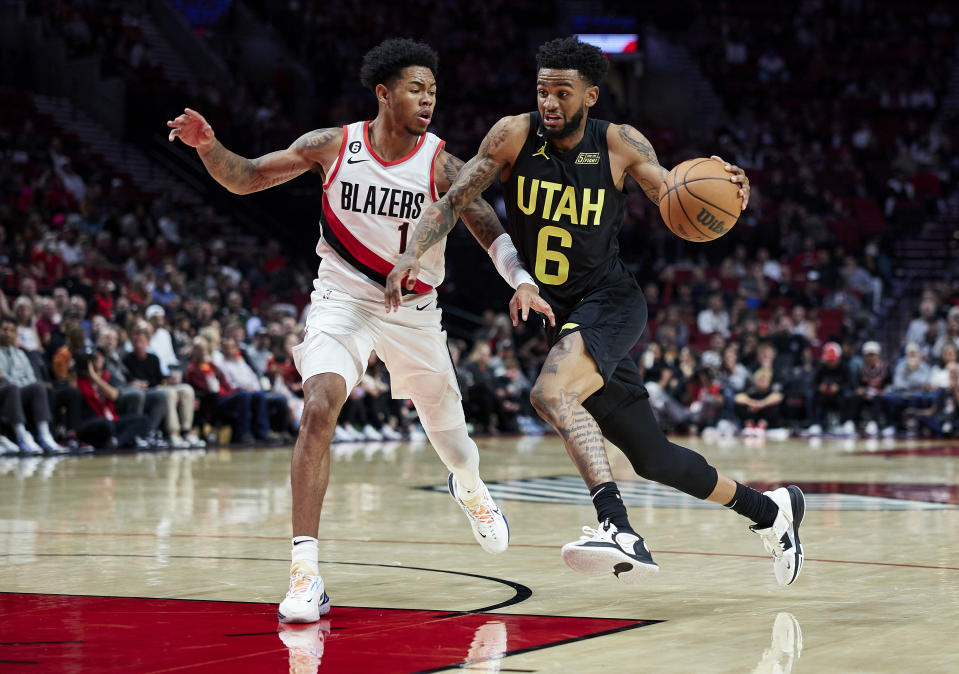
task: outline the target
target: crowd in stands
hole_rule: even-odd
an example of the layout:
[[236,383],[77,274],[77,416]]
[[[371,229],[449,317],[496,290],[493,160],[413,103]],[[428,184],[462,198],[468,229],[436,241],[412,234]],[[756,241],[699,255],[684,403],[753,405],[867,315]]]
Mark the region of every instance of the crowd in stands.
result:
[[[726,103],[731,122],[711,137],[680,136],[674,129],[645,127],[665,166],[709,148],[746,168],[754,185],[750,208],[730,234],[707,247],[682,243],[662,226],[654,205],[631,186],[621,246],[650,304],[648,329],[634,350],[660,423],[669,432],[785,436],[790,434],[951,435],[958,432],[959,263],[917,300],[914,319],[894,344],[875,340],[894,276],[896,242],[922,223],[959,215],[954,148],[959,138],[936,123],[948,58],[956,42],[951,15],[932,2],[909,14],[910,35],[897,33],[904,10],[869,13],[868,30],[852,30],[866,3],[803,3],[779,36],[764,30],[774,6],[750,1],[698,16],[683,34]],[[190,207],[177,193],[145,194],[9,91],[3,94],[4,109],[17,111],[0,122],[0,449],[33,453],[83,447],[197,448],[211,442],[272,444],[291,441],[302,409],[302,383],[292,361],[316,261],[284,249],[278,241],[252,241],[211,209]],[[444,89],[442,101],[457,117],[443,132],[468,149],[500,114],[529,108],[532,99],[510,40],[540,19],[532,3],[520,3],[516,12],[495,12],[501,2],[474,7],[482,31],[449,26],[423,2],[403,5],[402,15],[429,17],[429,38],[463,87]],[[548,349],[535,322],[514,328],[500,307],[490,307],[473,333],[449,340],[467,416],[475,434],[547,433],[530,406],[528,393]],[[290,44],[331,94],[317,115],[325,120],[361,118],[369,113],[369,96],[327,63],[358,62],[364,48],[394,33],[400,15],[367,16],[358,5],[250,3],[295,39]],[[101,53],[113,71],[142,79],[144,90],[161,88],[133,16],[120,7],[44,2],[34,6],[76,54]],[[345,405],[334,440],[389,440],[423,435],[410,403],[391,399],[384,365],[371,353],[369,368]],[[229,95],[211,83],[199,102],[218,129],[261,129],[246,139],[256,152],[283,146],[298,133],[284,118],[283,91],[259,92],[260,104],[239,84]],[[835,64],[823,64],[811,25],[818,22],[834,31]],[[359,31],[364,39],[342,39],[342,30]]]

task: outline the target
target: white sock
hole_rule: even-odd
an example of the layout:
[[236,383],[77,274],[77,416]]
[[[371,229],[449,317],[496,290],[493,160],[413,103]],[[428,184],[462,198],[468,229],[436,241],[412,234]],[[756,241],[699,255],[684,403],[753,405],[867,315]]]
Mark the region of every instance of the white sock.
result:
[[39,437],[45,442],[52,445],[56,444],[50,430],[49,423],[45,421],[36,422]]
[[293,546],[291,553],[292,563],[302,562],[308,565],[313,575],[319,575],[318,564],[318,541],[316,538],[304,536],[297,536],[292,539]]

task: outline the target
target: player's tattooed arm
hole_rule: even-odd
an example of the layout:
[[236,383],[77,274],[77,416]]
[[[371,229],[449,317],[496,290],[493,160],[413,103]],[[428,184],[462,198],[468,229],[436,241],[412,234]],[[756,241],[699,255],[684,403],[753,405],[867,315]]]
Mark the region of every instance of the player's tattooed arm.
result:
[[[484,199],[480,198],[464,207],[461,216],[467,228],[484,249],[488,249],[493,242],[505,231],[499,219],[490,205]],[[457,177],[465,164],[462,160],[448,153],[444,152],[436,159],[442,172],[437,181],[437,188],[440,192],[444,192],[455,183]]]
[[247,194],[263,190],[288,181],[312,169],[329,166],[335,157],[342,139],[342,128],[337,127],[311,131],[298,138],[289,148],[264,155],[254,159],[249,159],[233,153],[215,139],[211,143],[197,148],[200,157],[211,176],[230,191],[239,194]]
[[[507,117],[497,123],[486,136],[476,156],[460,167],[449,161],[444,166],[444,176],[450,185],[449,189],[439,201],[427,207],[408,243],[406,254],[418,258],[433,245],[447,236],[461,215],[466,216],[465,210],[481,199],[482,192],[492,184],[507,163],[507,159],[499,156],[510,133]],[[486,249],[496,236],[483,243],[491,234],[487,230],[477,235],[474,231],[474,235]],[[491,226],[493,222],[487,221],[485,226]],[[497,236],[503,232],[501,225]],[[491,212],[492,218],[497,217]]]
[[623,150],[626,157],[625,166],[625,171],[635,179],[648,197],[655,203],[659,204],[659,194],[660,188],[668,172],[665,168],[661,166],[653,147],[643,134],[630,125],[619,125],[616,132],[619,147]]

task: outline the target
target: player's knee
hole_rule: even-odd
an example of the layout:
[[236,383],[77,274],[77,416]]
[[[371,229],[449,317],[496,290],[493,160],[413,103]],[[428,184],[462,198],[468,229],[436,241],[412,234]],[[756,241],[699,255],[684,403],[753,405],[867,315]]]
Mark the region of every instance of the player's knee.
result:
[[530,402],[534,409],[544,420],[551,421],[555,416],[560,404],[561,397],[558,391],[544,383],[541,379],[537,379],[530,393]]
[[337,405],[331,397],[318,393],[310,396],[305,400],[301,420],[301,426],[308,430],[335,425],[339,412],[340,405]]

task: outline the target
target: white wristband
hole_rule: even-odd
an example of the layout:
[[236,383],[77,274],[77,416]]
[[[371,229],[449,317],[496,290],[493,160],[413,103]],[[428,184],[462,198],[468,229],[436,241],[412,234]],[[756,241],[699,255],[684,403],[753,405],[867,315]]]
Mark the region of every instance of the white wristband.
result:
[[518,254],[508,234],[503,233],[490,245],[488,252],[498,272],[514,290],[522,284],[529,284],[538,287],[533,278],[523,266],[519,259]]

